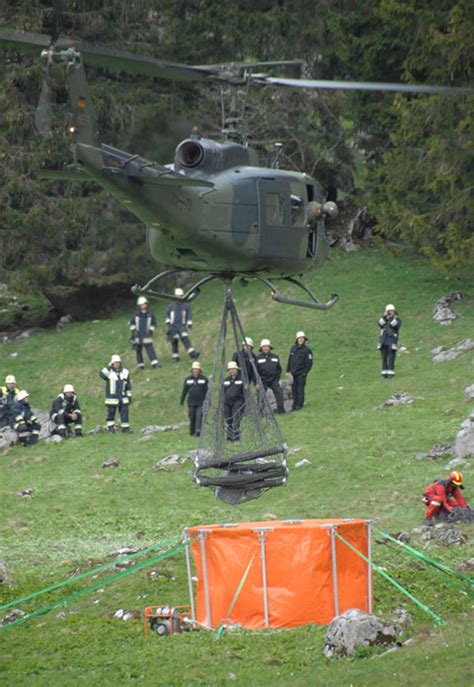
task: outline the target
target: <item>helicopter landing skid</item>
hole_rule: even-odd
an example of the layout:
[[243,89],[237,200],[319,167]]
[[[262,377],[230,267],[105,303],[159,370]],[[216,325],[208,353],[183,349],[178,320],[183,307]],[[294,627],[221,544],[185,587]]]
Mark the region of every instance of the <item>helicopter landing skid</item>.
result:
[[283,280],[302,289],[309,296],[310,300],[301,300],[282,294],[275,284],[267,278],[255,273],[238,272],[234,273],[211,273],[197,282],[186,291],[181,298],[171,293],[155,291],[154,286],[164,278],[181,273],[181,269],[168,269],[156,275],[143,286],[134,285],[131,290],[136,295],[148,295],[152,297],[170,301],[190,302],[198,296],[202,286],[217,278],[230,282],[237,277],[241,279],[242,285],[246,285],[249,279],[257,279],[271,290],[273,300],[280,303],[320,310],[329,310],[338,299],[338,295],[333,293],[328,301],[324,303],[320,301],[310,289],[295,277],[287,277]]
[[135,285],[131,288],[132,293],[136,295],[148,295],[157,298],[170,301],[176,301],[189,302],[193,300],[199,295],[201,286],[215,279],[220,275],[211,274],[200,280],[184,293],[183,297],[179,297],[171,293],[155,291],[153,287],[164,278],[181,273],[184,270],[176,269],[168,269],[156,275],[143,286]]
[[246,277],[256,278],[268,287],[272,293],[272,299],[280,303],[320,310],[328,310],[335,304],[339,297],[338,294],[333,293],[328,301],[323,304],[309,288],[296,278],[292,277],[282,278],[291,284],[296,285],[308,294],[311,300],[301,300],[282,294],[275,285],[275,284],[268,279],[257,274],[243,275]]

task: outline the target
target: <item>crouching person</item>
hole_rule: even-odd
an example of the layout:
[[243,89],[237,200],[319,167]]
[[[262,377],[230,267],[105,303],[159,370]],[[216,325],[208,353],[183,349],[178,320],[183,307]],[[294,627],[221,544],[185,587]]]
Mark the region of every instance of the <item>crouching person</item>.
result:
[[132,391],[130,374],[128,369],[122,367],[121,359],[119,355],[112,355],[109,365],[100,371],[100,377],[106,382],[105,397],[105,402],[107,409],[107,415],[106,419],[107,429],[111,432],[115,432],[115,416],[118,408],[120,419],[122,432],[130,432],[129,417],[129,405],[132,399]]
[[63,393],[60,393],[53,402],[50,414],[50,418],[57,426],[57,432],[61,437],[66,438],[68,433],[68,427],[74,424],[74,433],[76,437],[82,436],[82,415],[79,402],[72,384],[66,384],[63,389]]
[[461,492],[463,488],[463,477],[461,472],[455,470],[450,473],[448,479],[444,479],[436,480],[425,489],[422,496],[422,500],[426,508],[425,519],[425,523],[429,525],[433,524],[433,519],[439,517],[447,516],[453,512],[455,508],[468,509],[468,505]]
[[16,401],[11,408],[11,413],[13,424],[13,428],[17,433],[19,443],[24,446],[33,445],[38,442],[41,426],[34,414],[29,404],[29,395],[26,390],[22,390],[17,394]]

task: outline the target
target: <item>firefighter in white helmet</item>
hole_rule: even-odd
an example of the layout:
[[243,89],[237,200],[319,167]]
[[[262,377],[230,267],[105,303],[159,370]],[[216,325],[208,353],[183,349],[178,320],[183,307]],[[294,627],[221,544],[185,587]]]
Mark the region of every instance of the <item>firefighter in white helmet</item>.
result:
[[399,330],[401,326],[401,320],[394,305],[390,303],[385,306],[384,314],[378,319],[377,323],[381,330],[379,337],[378,348],[381,353],[381,361],[382,365],[381,374],[386,379],[393,379],[395,372],[395,362],[398,345]]
[[201,365],[198,361],[194,361],[191,366],[191,374],[185,377],[180,402],[182,406],[187,398],[190,435],[199,437],[201,433],[203,410],[203,406],[209,387],[209,380],[202,372]]
[[300,410],[303,406],[305,401],[305,392],[306,378],[313,365],[313,355],[311,350],[306,344],[308,339],[304,331],[297,331],[295,339],[295,344],[291,347],[287,367],[287,374],[292,383],[292,394],[293,400],[292,411]]
[[283,414],[285,411],[283,393],[280,384],[280,379],[282,371],[279,356],[273,352],[273,347],[269,339],[262,339],[260,346],[260,350],[257,356],[257,371],[260,377],[265,393],[269,387],[273,392],[277,407],[277,412]]
[[41,426],[38,420],[34,414],[29,403],[29,393],[25,390],[20,390],[16,396],[16,400],[11,409],[12,425],[17,433],[19,443],[25,446],[33,445],[38,442]]
[[5,377],[5,385],[0,387],[0,429],[11,424],[11,408],[15,401],[16,397],[20,390],[17,386],[15,376],[10,374]]
[[109,432],[115,432],[115,419],[116,411],[119,411],[122,432],[130,432],[129,417],[129,406],[132,400],[132,390],[130,374],[128,369],[122,367],[121,356],[114,354],[111,358],[110,363],[100,371],[100,377],[106,382],[105,395],[105,402],[107,409],[106,423]]
[[140,296],[137,300],[138,309],[132,316],[129,322],[129,326],[131,333],[130,342],[136,353],[137,369],[144,369],[143,347],[145,349],[150,360],[151,366],[155,368],[159,367],[158,359],[153,344],[152,338],[157,324],[155,315],[149,308],[148,300],[144,296]]
[[[192,314],[191,307],[186,303],[178,300],[177,302],[170,303],[166,311],[165,322],[167,339],[171,345],[172,357],[173,362],[179,362],[179,341],[181,341],[187,353],[191,359],[197,359],[200,353],[194,349],[190,340],[188,330],[192,329]],[[184,298],[184,290],[178,287],[174,291],[174,295],[179,299]]]
[[77,438],[82,436],[82,414],[79,402],[73,384],[65,384],[63,388],[63,392],[59,394],[53,402],[50,413],[50,418],[56,425],[56,433],[63,438],[68,437],[68,428],[74,426],[74,434]]
[[238,365],[235,361],[231,361],[227,364],[227,368],[229,375],[223,380],[224,394],[224,410],[227,439],[228,441],[235,442],[240,440],[240,426],[245,403],[244,383],[240,374]]
[[256,375],[257,361],[255,353],[253,352],[254,342],[250,337],[246,337],[242,342],[242,346],[240,351],[236,351],[233,355],[232,360],[237,363],[242,371],[245,369],[248,381],[251,383],[256,384],[257,380]]

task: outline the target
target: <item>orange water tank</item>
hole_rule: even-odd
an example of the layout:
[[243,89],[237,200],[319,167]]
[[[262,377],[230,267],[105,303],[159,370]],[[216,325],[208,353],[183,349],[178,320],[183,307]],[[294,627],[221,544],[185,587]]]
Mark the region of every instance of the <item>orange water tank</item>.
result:
[[[368,612],[372,610],[372,577],[369,564],[336,536],[336,532],[370,560],[370,523],[365,520],[334,519],[254,522],[235,524],[196,526],[184,530],[194,557],[198,579],[196,603],[193,607],[196,620],[207,627],[215,628],[225,621],[239,624],[250,629],[294,627],[310,623],[328,624],[334,616],[350,608],[357,608]],[[188,563],[188,575],[191,576],[191,569]]]

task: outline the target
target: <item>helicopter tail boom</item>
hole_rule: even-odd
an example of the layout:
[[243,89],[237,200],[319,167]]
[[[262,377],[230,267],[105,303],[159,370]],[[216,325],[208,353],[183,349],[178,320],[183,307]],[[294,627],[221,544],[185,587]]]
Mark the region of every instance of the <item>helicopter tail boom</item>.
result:
[[69,89],[69,94],[73,118],[73,125],[70,132],[74,134],[76,143],[94,146],[99,145],[99,139],[96,115],[90,94],[89,88],[85,71],[79,53],[73,49],[69,49],[63,53],[67,59],[67,77]]

